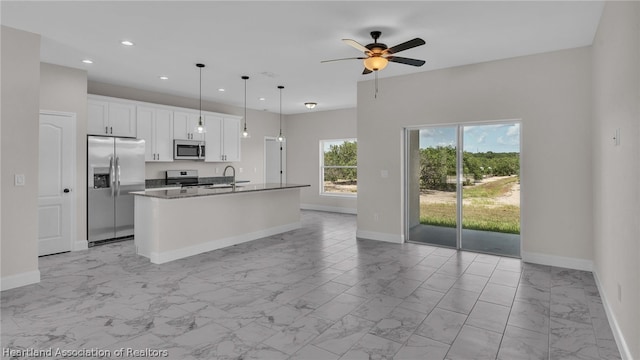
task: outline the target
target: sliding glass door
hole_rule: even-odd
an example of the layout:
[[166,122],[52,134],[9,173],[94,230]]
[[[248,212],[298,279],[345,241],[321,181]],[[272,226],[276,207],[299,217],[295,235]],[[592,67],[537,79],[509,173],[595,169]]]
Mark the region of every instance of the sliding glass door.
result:
[[406,190],[407,216],[407,232],[408,241],[502,255],[520,257],[520,189],[519,174],[520,152],[520,124],[516,122],[509,123],[426,127],[407,130],[406,152],[407,184]]

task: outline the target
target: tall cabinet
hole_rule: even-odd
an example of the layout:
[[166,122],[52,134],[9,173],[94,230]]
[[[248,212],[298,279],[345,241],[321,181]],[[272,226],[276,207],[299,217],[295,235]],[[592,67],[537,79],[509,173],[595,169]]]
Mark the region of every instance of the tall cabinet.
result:
[[145,154],[145,161],[150,162],[173,162],[173,111],[167,109],[142,106],[137,106],[137,138],[145,140],[146,147]]
[[210,162],[235,162],[240,161],[240,138],[241,130],[240,119],[220,116],[208,115],[205,118],[207,131],[206,136],[206,150],[205,161]]

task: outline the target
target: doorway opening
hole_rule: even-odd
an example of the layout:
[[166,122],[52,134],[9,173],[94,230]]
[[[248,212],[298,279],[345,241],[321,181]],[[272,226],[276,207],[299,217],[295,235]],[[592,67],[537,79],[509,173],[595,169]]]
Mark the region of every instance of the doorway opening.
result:
[[433,126],[406,129],[406,201],[407,207],[406,232],[408,241],[513,257],[520,257],[521,246],[520,231],[520,121],[457,125]]

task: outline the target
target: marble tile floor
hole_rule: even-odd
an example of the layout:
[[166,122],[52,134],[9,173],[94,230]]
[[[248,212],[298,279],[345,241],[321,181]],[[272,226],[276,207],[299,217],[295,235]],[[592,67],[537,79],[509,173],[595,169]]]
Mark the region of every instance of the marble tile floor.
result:
[[157,266],[136,255],[131,241],[95,247],[88,250],[40,258],[41,283],[1,292],[1,346],[6,349],[102,350],[104,356],[83,358],[115,358],[121,348],[141,351],[144,358],[154,358],[154,351],[166,351],[168,359],[502,359],[621,359],[591,273],[524,263],[518,260],[416,244],[392,244],[355,238],[356,218],[352,215],[303,211],[301,229]]

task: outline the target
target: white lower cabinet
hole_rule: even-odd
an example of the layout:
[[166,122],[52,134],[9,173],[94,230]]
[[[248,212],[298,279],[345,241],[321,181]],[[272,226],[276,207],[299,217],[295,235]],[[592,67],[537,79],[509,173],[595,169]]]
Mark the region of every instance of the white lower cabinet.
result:
[[240,161],[240,119],[236,118],[228,118],[209,115],[205,115],[205,120],[207,131],[205,138],[206,142],[206,146],[205,161],[210,162],[235,162]]
[[150,162],[173,162],[173,111],[166,109],[138,106],[137,109],[137,129],[138,139],[145,139],[145,161]]

